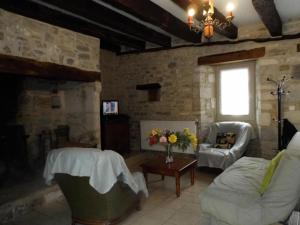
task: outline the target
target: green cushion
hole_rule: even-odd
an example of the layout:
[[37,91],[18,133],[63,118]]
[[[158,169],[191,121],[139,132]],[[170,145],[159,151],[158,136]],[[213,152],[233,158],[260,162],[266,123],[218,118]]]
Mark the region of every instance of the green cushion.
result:
[[261,186],[259,190],[259,191],[262,195],[268,187],[272,179],[272,177],[283,155],[285,151],[286,150],[282,150],[272,159],[267,169],[263,180]]

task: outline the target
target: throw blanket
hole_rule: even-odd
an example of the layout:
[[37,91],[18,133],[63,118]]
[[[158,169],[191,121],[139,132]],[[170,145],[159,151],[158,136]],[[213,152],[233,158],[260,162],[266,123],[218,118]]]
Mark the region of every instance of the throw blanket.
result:
[[88,149],[76,148],[63,148],[59,149],[53,150],[48,154],[44,172],[44,177],[47,184],[50,184],[54,177],[55,173],[65,173],[74,176],[85,177],[89,177],[89,184],[100,193],[104,194],[108,192],[118,180],[120,180],[127,184],[135,193],[142,191],[148,198],[148,191],[146,187],[144,178],[140,173],[135,173],[133,177],[126,165],[122,156],[115,152],[110,150],[101,151],[101,150],[92,148]]

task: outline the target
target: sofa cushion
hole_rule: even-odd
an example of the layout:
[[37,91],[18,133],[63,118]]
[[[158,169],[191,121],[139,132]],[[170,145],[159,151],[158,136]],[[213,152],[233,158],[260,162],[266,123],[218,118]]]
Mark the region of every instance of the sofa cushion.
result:
[[233,148],[231,147],[235,144],[236,134],[232,132],[224,132],[220,133],[221,132],[217,133],[216,142],[217,143],[213,146],[216,148],[227,149]]
[[254,194],[255,195],[259,195],[258,191],[262,182],[265,173],[268,165],[270,161],[265,159],[259,158],[247,157],[243,157],[237,161],[223,172],[223,173],[216,178],[215,179],[211,186],[215,186],[219,188],[230,190],[234,190],[241,191]]
[[265,215],[263,220],[267,223],[270,223],[283,220],[287,218],[292,211],[296,205],[300,196],[300,151],[293,151],[287,150],[280,161],[269,186],[264,193],[262,197],[262,204],[264,208]]
[[279,163],[281,158],[285,151],[284,149],[283,151],[279,152],[271,161],[268,167],[263,180],[261,184],[261,186],[259,190],[260,193],[263,194],[265,190],[266,190],[270,183],[273,175]]

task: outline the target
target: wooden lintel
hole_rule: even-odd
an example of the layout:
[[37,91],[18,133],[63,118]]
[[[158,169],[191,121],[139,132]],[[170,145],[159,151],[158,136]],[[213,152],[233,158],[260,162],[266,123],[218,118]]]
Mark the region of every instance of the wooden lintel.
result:
[[47,62],[43,62],[31,59],[24,58],[15,56],[0,54],[0,73],[7,74],[11,74],[29,76],[46,79],[76,81],[91,82],[101,80],[101,72],[87,71],[78,68]]
[[148,84],[136,85],[136,90],[156,90],[161,88],[161,85],[158,83],[152,83]]
[[249,50],[245,50],[234,52],[225,53],[221,54],[212,55],[201,57],[198,58],[198,65],[208,65],[222,63],[230,62],[235,61],[240,61],[245,60],[256,59],[264,56],[265,54],[265,47],[260,47],[262,48],[257,48]]
[[255,9],[260,17],[262,21],[270,32],[271,36],[281,36],[282,34],[282,22],[278,12],[275,5],[274,0],[252,0],[252,3]]

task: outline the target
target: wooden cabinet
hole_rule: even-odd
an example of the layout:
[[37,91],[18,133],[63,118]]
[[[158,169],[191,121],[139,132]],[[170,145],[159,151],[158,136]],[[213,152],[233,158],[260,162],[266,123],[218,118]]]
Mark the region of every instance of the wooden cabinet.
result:
[[112,150],[116,151],[122,155],[130,152],[129,137],[130,139],[129,128],[129,117],[126,115],[110,115],[106,116],[102,116],[101,119],[101,145],[103,150]]

